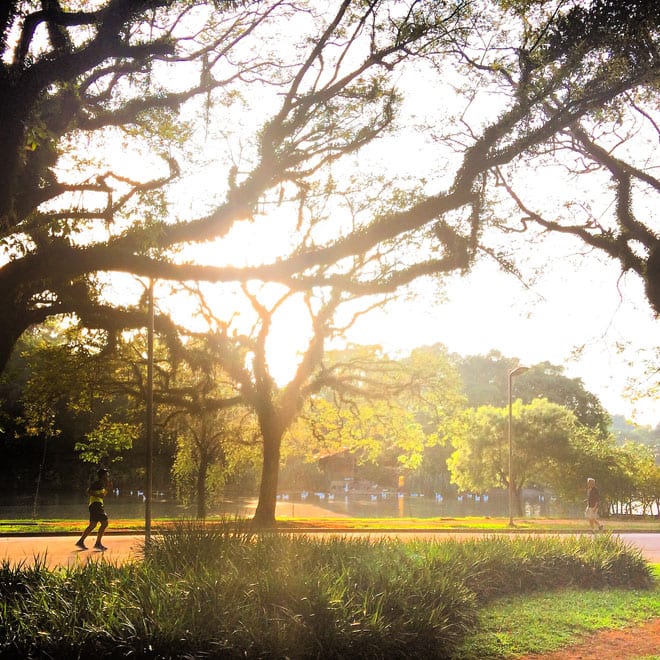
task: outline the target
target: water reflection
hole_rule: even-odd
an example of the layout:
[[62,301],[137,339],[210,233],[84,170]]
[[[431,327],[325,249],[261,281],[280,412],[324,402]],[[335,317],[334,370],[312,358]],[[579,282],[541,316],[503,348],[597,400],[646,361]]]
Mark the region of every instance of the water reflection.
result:
[[[419,518],[485,516],[499,517],[508,515],[507,493],[494,493],[487,497],[470,495],[465,495],[452,498],[391,493],[375,495],[348,496],[326,493],[303,493],[278,495],[276,516],[291,518],[330,517],[395,518],[408,517]],[[87,501],[79,498],[59,498],[43,499],[37,508],[36,517],[43,519],[87,519]],[[258,503],[256,497],[224,496],[208,505],[208,517],[252,517]],[[144,497],[113,495],[106,498],[106,508],[111,519],[135,519],[144,518]],[[171,517],[178,518],[195,516],[196,507],[158,496],[152,503],[152,514],[154,518]],[[33,504],[30,498],[0,501],[0,519],[31,519],[33,514]],[[536,517],[552,515],[548,502],[532,494],[524,499],[524,517]]]
[[326,511],[328,515],[341,515],[366,518],[410,517],[419,518],[476,516],[503,516],[506,508],[506,497],[492,497],[485,499],[465,496],[459,499],[428,497],[420,495],[400,495],[393,493],[386,496],[354,497],[327,497],[320,497],[316,494],[309,494],[306,498],[298,497],[290,497],[284,501],[280,497],[281,510],[286,511],[285,503],[289,502],[294,510],[306,505]]

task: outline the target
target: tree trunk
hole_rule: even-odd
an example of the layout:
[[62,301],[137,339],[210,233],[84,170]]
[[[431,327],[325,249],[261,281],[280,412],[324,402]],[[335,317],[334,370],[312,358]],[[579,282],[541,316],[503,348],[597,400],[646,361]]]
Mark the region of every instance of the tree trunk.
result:
[[[0,275],[0,296],[5,304],[0,322],[0,373],[3,372],[11,356],[16,343],[21,335],[31,324],[26,315],[17,309],[19,305],[15,301],[14,291],[8,291],[8,287],[3,286],[2,279]],[[35,323],[41,322],[42,319],[36,318]],[[11,310],[6,310],[8,306]]]
[[256,526],[263,528],[272,527],[275,523],[275,513],[279,471],[280,451],[282,434],[272,429],[262,429],[263,435],[263,460],[259,498],[253,521]]
[[515,505],[516,513],[517,517],[522,518],[524,516],[522,499],[522,486],[518,488],[514,488],[514,493]]
[[208,468],[208,457],[203,453],[200,457],[197,479],[197,518],[203,521],[206,517],[207,510],[206,503],[206,484]]

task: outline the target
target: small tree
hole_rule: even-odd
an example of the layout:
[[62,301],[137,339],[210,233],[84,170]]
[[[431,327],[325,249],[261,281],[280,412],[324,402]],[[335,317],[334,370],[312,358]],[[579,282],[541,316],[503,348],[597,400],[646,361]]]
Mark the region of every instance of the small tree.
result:
[[[513,464],[513,489],[517,503],[518,515],[522,515],[521,492],[524,486],[552,486],[563,465],[572,459],[571,439],[576,427],[575,417],[571,412],[544,399],[538,399],[524,406],[519,399],[512,405]],[[476,409],[469,409],[459,419],[451,432],[451,443],[455,449],[448,462],[453,481],[462,491],[484,492],[491,488],[509,488],[508,452],[507,433],[508,409],[483,406]]]
[[181,412],[175,415],[171,421],[177,429],[177,452],[172,471],[178,494],[185,501],[195,500],[197,510],[196,514],[199,519],[205,519],[207,512],[209,499],[219,492],[237,466],[237,462],[246,460],[245,452],[249,449],[253,456],[257,453],[258,439],[255,427],[254,418],[245,411],[236,407],[228,410],[201,410]]

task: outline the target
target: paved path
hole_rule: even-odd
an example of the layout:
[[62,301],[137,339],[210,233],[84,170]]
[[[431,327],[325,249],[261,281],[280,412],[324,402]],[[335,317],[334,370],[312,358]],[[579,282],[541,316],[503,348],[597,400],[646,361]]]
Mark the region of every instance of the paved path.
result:
[[[0,561],[9,561],[13,567],[21,563],[32,564],[36,561],[44,562],[49,568],[60,566],[73,566],[92,561],[104,560],[113,563],[119,563],[131,560],[139,560],[144,543],[144,534],[127,535],[115,535],[107,534],[103,540],[108,549],[105,553],[92,550],[93,538],[88,539],[89,550],[80,550],[75,546],[76,536],[9,537],[0,537]],[[332,532],[333,536],[387,537],[407,539],[433,539],[437,540],[475,538],[475,533],[466,534],[445,532],[364,532],[347,530]],[[647,560],[652,563],[660,563],[660,533],[627,533],[618,535],[626,542],[639,549]]]
[[104,552],[93,550],[94,536],[87,540],[88,550],[81,550],[74,545],[78,537],[69,536],[0,537],[0,561],[8,560],[13,566],[21,563],[32,564],[36,561],[43,562],[50,568],[58,566],[73,566],[86,563],[90,561],[106,560],[113,563],[119,563],[133,559],[139,559],[144,542],[144,534],[136,535],[113,535],[107,534],[103,540],[108,549]]

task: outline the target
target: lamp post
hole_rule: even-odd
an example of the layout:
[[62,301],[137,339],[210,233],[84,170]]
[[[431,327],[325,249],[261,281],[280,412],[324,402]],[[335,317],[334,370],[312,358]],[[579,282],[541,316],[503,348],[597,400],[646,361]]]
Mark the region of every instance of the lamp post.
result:
[[509,372],[508,377],[508,476],[509,486],[508,491],[509,527],[515,527],[513,520],[514,488],[512,462],[513,451],[512,432],[512,386],[514,377],[528,371],[529,367],[519,366]]
[[154,422],[153,399],[153,373],[154,351],[154,282],[153,278],[149,280],[148,301],[147,350],[147,381],[146,404],[146,475],[145,498],[145,546],[149,545],[151,538],[152,506],[153,456],[153,430]]

